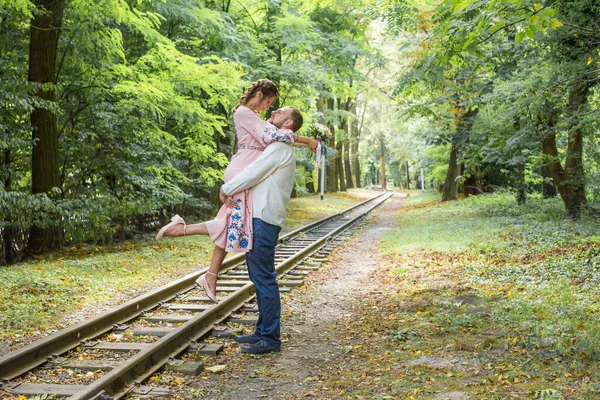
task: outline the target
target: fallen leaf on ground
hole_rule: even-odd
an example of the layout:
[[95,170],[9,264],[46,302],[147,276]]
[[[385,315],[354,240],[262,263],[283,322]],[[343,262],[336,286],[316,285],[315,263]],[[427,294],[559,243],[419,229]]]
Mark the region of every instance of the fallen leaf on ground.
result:
[[208,371],[215,373],[223,371],[226,367],[226,365],[217,365],[213,366],[204,368]]

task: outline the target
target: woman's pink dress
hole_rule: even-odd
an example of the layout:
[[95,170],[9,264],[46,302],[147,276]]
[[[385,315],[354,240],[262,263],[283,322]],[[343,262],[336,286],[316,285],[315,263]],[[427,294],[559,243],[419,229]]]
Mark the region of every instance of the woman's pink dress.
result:
[[[293,143],[295,138],[293,131],[286,129],[279,129],[262,119],[250,109],[241,105],[234,114],[234,121],[238,143],[238,151],[233,157],[224,174],[224,181],[228,182],[250,164],[257,159],[268,144],[275,141]],[[234,208],[230,208],[223,204],[215,219],[206,223],[209,234],[214,243],[228,252],[249,252],[252,248],[252,199],[250,189],[234,195],[234,199],[238,205]]]

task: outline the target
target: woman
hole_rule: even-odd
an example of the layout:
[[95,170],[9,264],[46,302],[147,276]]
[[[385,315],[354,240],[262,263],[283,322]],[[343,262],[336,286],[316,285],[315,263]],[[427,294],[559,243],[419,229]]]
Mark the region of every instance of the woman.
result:
[[[195,282],[203,287],[207,295],[212,301],[217,302],[216,295],[216,283],[219,269],[225,257],[227,252],[249,252],[252,248],[252,199],[250,189],[226,199],[214,220],[202,223],[186,226],[184,220],[177,215],[172,218],[172,222],[163,227],[158,233],[156,239],[160,239],[164,236],[180,236],[198,234],[208,234],[215,243],[215,247],[209,270],[206,274],[201,277]],[[304,145],[316,150],[317,141],[311,138],[296,135],[291,129],[280,129],[261,119],[256,113],[269,109],[279,94],[277,86],[272,82],[266,79],[261,79],[253,83],[241,98],[239,103],[234,109],[234,121],[238,143],[238,151],[232,158],[231,162],[225,171],[224,181],[227,182],[258,158],[266,146],[270,143],[276,141],[291,143],[295,145]]]

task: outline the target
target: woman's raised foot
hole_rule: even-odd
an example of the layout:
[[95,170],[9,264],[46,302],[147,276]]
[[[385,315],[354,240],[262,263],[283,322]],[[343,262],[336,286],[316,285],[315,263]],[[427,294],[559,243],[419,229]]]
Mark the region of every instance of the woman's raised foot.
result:
[[156,240],[160,240],[164,236],[169,237],[186,236],[186,225],[183,219],[178,215],[176,215],[171,218],[171,222],[160,229],[156,236]]

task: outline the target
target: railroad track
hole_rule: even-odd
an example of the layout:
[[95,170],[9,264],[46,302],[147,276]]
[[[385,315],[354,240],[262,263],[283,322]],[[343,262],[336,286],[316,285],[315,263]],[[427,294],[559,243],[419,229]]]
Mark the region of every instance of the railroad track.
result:
[[[223,345],[203,343],[203,338],[209,335],[231,337],[237,332],[222,328],[224,324],[253,324],[256,320],[257,307],[250,302],[254,299],[254,286],[249,280],[245,263],[245,255],[241,254],[226,260],[220,272],[217,289],[218,303],[214,304],[194,286],[195,280],[207,271],[206,267],[104,313],[46,337],[0,358],[0,377],[3,383],[0,394],[30,396],[46,394],[73,399],[120,399],[130,394],[150,397],[168,394],[168,389],[142,384],[150,377],[166,365],[183,373],[197,374],[202,368],[202,363],[176,358],[187,351],[216,356]],[[304,226],[281,237],[275,253],[277,274],[281,292],[285,292],[302,284],[303,276],[317,269],[319,264],[325,260],[330,250],[351,235],[362,220],[369,212],[392,196],[394,192],[383,192],[378,195],[336,214]],[[73,371],[86,372],[74,378]]]

